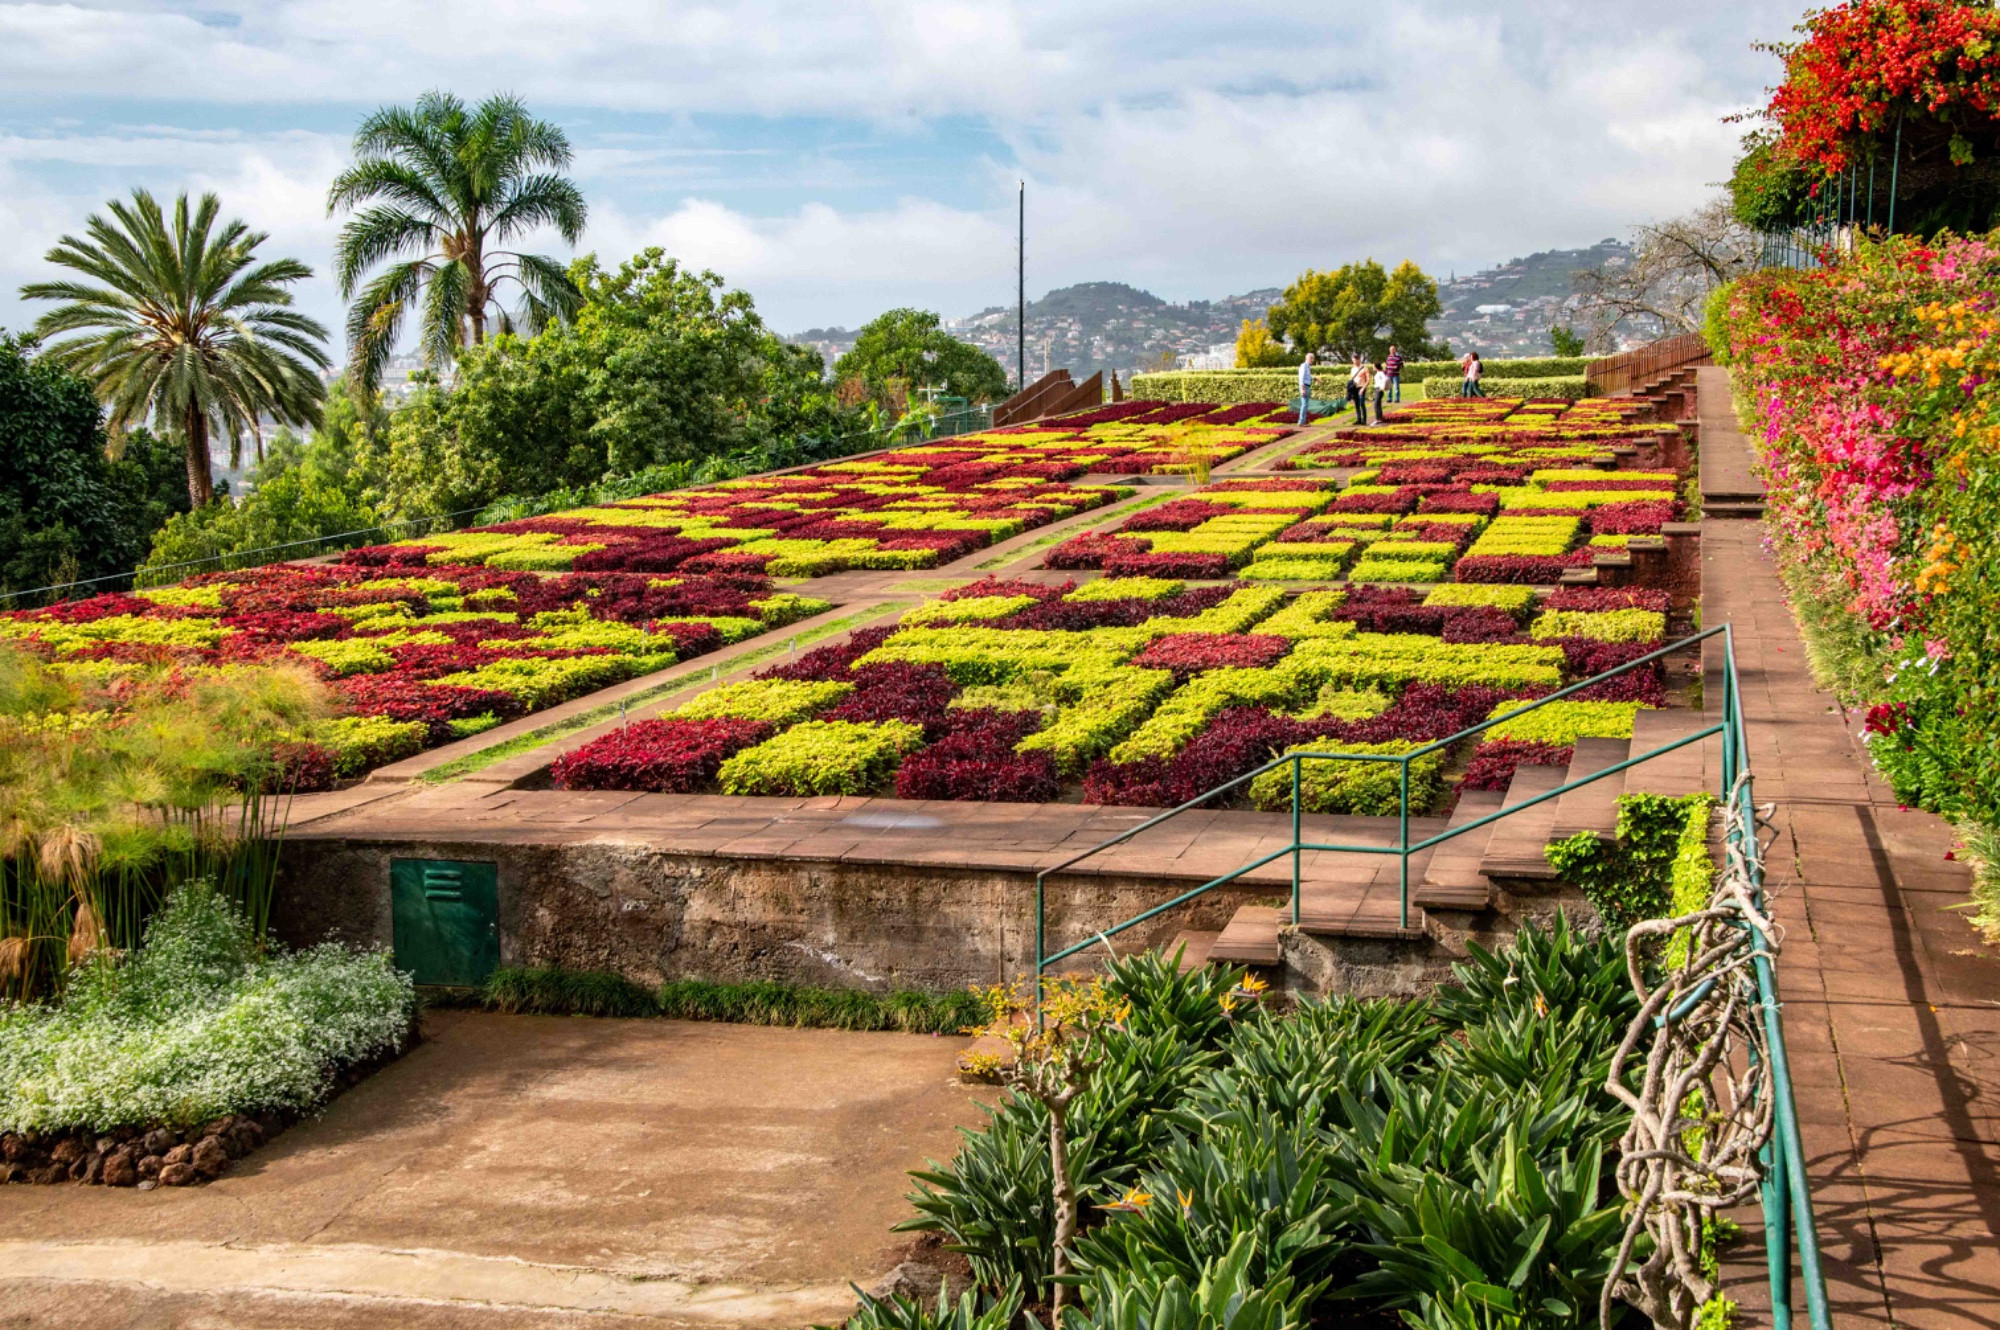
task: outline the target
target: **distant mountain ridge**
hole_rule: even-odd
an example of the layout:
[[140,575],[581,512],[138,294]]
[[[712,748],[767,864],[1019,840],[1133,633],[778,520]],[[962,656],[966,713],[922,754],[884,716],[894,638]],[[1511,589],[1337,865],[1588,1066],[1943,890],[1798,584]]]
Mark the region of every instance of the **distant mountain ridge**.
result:
[[[1212,301],[1170,302],[1127,283],[1095,280],[1052,290],[1026,307],[1027,374],[1030,380],[1053,368],[1067,368],[1079,378],[1101,370],[1127,377],[1134,370],[1159,368],[1169,353],[1182,363],[1233,364],[1233,343],[1243,320],[1261,318],[1282,293],[1282,286],[1266,287]],[[1443,316],[1431,324],[1432,336],[1450,341],[1455,350],[1476,349],[1488,355],[1550,355],[1549,326],[1576,321],[1572,275],[1582,268],[1629,261],[1629,245],[1609,239],[1585,248],[1541,251],[1464,277],[1447,275],[1439,280]],[[990,352],[1011,374],[1016,364],[1017,312],[1012,304],[992,306],[946,325],[955,335]],[[809,329],[787,339],[819,349],[830,364],[854,345],[856,331],[838,327]]]

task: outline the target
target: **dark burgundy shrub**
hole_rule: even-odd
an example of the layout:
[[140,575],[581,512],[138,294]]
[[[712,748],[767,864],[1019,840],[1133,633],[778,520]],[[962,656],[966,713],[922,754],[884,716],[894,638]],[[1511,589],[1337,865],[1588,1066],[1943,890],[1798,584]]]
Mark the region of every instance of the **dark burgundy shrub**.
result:
[[1229,511],[1226,507],[1197,499],[1181,499],[1168,502],[1136,514],[1126,520],[1118,529],[1127,532],[1166,531],[1187,531]]
[[1657,534],[1664,523],[1675,519],[1676,504],[1664,502],[1610,504],[1599,508],[1589,514],[1588,521],[1593,534]]
[[1075,589],[1077,584],[1074,580],[1053,584],[1011,579],[1001,579],[989,576],[961,587],[948,590],[939,595],[938,600],[949,601],[986,597],[1009,597],[1027,595],[1041,601],[1059,600],[1062,596]]
[[1043,567],[1056,570],[1085,570],[1103,568],[1106,558],[1129,551],[1150,549],[1150,542],[1141,537],[1127,538],[1087,533],[1069,539],[1055,546],[1044,556]]
[[1338,733],[1342,739],[1355,742],[1387,742],[1397,740],[1431,741],[1449,737],[1483,721],[1499,703],[1519,696],[1511,691],[1487,687],[1454,688],[1443,684],[1410,684],[1390,708],[1374,718],[1345,723]]
[[1407,487],[1390,494],[1362,494],[1344,495],[1333,503],[1329,511],[1351,513],[1390,514],[1406,514],[1416,507],[1419,496]]
[[1427,512],[1440,513],[1470,513],[1490,516],[1498,512],[1499,496],[1491,493],[1450,492],[1430,494],[1424,497],[1418,507],[1419,514]]
[[1560,556],[1503,555],[1469,556],[1460,559],[1454,567],[1454,579],[1460,583],[1549,585],[1559,582],[1564,570],[1571,567],[1589,566],[1593,553],[1586,549]]
[[659,719],[634,722],[591,742],[554,761],[550,775],[557,788],[579,790],[632,790],[669,793],[693,793],[712,781],[722,762],[739,750],[761,742],[776,732],[769,722],[736,719]]
[[893,626],[863,628],[855,630],[843,641],[811,650],[793,660],[758,671],[753,677],[759,679],[818,680],[826,681],[851,679],[850,668],[854,662],[878,648],[898,629]]
[[654,529],[599,528],[591,535],[592,543],[605,542],[606,548],[577,555],[571,562],[575,571],[623,571],[661,573],[674,569],[691,557],[730,548],[737,542],[725,537],[690,539]]
[[[1102,758],[1087,773],[1084,786],[1084,802],[1112,805],[1170,807],[1183,803],[1258,768],[1291,746],[1325,738],[1331,745],[1343,722],[1332,719],[1297,721],[1258,707],[1237,707],[1221,713],[1175,757],[1116,765]],[[1215,806],[1225,806],[1227,797],[1217,799]]]
[[1388,463],[1381,468],[1376,483],[1391,485],[1406,485],[1415,484],[1430,485],[1450,483],[1456,478],[1454,466],[1450,463],[1432,462]]
[[1670,594],[1666,591],[1647,588],[1589,586],[1557,588],[1542,604],[1545,609],[1591,612],[1602,612],[1633,608],[1648,609],[1665,615],[1671,608]]
[[381,715],[400,722],[421,721],[427,725],[427,743],[435,745],[451,739],[449,721],[491,714],[505,720],[522,714],[522,705],[513,695],[496,690],[418,681],[401,674],[356,675],[338,681],[333,688],[359,715]]
[[1029,607],[995,625],[1009,629],[1033,629],[1079,631],[1102,627],[1133,627],[1157,618],[1191,617],[1217,605],[1233,593],[1228,585],[1192,588],[1157,601],[1138,598],[1094,601],[1049,600]]
[[1103,568],[1108,575],[1120,577],[1135,576],[1187,579],[1217,579],[1229,577],[1232,564],[1228,556],[1220,554],[1166,553],[1117,554],[1104,560]]
[[711,624],[687,621],[665,623],[658,629],[674,638],[677,657],[682,660],[690,659],[717,649],[723,644],[720,632]]
[[1201,671],[1226,667],[1259,668],[1268,666],[1287,653],[1291,645],[1290,639],[1272,635],[1190,633],[1171,635],[1156,639],[1130,663],[1139,668],[1172,670],[1178,683]]
[[1061,783],[1053,757],[1045,753],[1015,754],[1012,747],[1042,725],[1042,713],[959,709],[948,714],[949,731],[940,739],[904,760],[897,771],[896,790],[899,798],[965,801],[1020,802],[1052,802],[1061,796]]
[[907,721],[925,726],[927,739],[945,729],[947,705],[958,689],[941,665],[885,662],[853,668],[845,677],[856,685],[856,690],[826,715],[826,719],[853,722]]
[[1342,529],[1330,523],[1309,520],[1295,524],[1281,531],[1275,539],[1279,542],[1292,543],[1322,543],[1332,541],[1349,541],[1353,539],[1352,528]]
[[334,753],[308,741],[279,744],[272,752],[277,765],[275,779],[278,792],[303,793],[321,792],[334,788],[337,779]]
[[1479,643],[1524,642],[1529,640],[1523,633],[1519,623],[1513,615],[1493,606],[1452,609],[1446,612],[1441,633],[1442,640],[1449,643]]
[[338,615],[315,612],[296,613],[279,611],[224,616],[221,620],[223,626],[239,630],[239,636],[261,643],[279,643],[328,639],[340,636],[350,627],[350,622]]
[[[1582,638],[1544,639],[1544,644],[1560,646],[1565,654],[1565,674],[1572,681],[1580,681],[1606,672],[1657,650],[1658,643],[1611,643]],[[1593,686],[1574,696],[1579,700],[1640,701],[1656,706],[1664,705],[1664,675],[1660,661],[1654,661],[1631,669],[1615,678]]]
[[1488,741],[1478,747],[1467,765],[1460,788],[1474,790],[1505,791],[1520,765],[1568,766],[1573,754],[1573,747],[1518,740]]

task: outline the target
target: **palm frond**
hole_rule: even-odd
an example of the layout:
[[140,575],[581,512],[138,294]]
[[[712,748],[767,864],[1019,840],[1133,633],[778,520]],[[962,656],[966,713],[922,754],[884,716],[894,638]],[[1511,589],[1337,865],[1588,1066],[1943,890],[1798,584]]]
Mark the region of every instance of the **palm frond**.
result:
[[574,245],[581,239],[587,220],[587,206],[580,191],[566,178],[553,175],[536,175],[518,181],[501,201],[490,222],[490,232],[497,240],[506,241],[535,227],[545,225],[554,227],[567,243]]

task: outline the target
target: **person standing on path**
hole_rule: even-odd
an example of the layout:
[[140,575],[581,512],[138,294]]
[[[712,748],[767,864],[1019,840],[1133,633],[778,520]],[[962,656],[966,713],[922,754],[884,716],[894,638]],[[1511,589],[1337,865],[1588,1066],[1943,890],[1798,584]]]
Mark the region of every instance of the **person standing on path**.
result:
[[1382,367],[1388,376],[1387,401],[1391,403],[1401,403],[1400,377],[1404,361],[1397,346],[1392,344]]
[[1382,424],[1384,420],[1383,412],[1385,396],[1391,381],[1384,365],[1379,364],[1372,367],[1372,415],[1375,424]]
[[1461,385],[1460,398],[1472,397],[1471,382],[1471,367],[1474,356],[1474,352],[1468,351],[1460,357],[1461,379]]
[[1468,397],[1484,397],[1482,382],[1483,363],[1476,350],[1470,353],[1470,363],[1468,369]]
[[1355,426],[1364,426],[1368,423],[1367,412],[1367,398],[1373,380],[1369,365],[1357,354],[1352,360],[1347,386],[1348,399],[1355,412]]
[[1314,354],[1308,351],[1299,366],[1298,387],[1300,398],[1298,425],[1304,428],[1309,422],[1310,404],[1313,392],[1313,369],[1315,362]]

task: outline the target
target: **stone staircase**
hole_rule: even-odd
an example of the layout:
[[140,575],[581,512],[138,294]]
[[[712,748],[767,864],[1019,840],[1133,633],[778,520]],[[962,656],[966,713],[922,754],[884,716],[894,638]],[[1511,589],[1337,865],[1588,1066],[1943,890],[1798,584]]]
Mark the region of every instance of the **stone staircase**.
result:
[[[1560,910],[1574,917],[1591,913],[1587,901],[1547,863],[1546,845],[1582,832],[1614,837],[1620,795],[1630,792],[1681,795],[1712,787],[1713,738],[1603,778],[1412,856],[1410,925],[1404,928],[1396,913],[1398,860],[1393,856],[1321,856],[1302,885],[1300,924],[1291,928],[1288,903],[1242,905],[1219,933],[1183,933],[1174,945],[1185,947],[1183,967],[1212,963],[1249,967],[1299,990],[1370,995],[1418,991],[1443,978],[1452,962],[1466,957],[1468,942],[1500,946],[1525,922],[1547,923]],[[1461,796],[1448,825],[1462,827],[1690,734],[1706,724],[1700,714],[1684,710],[1640,711],[1632,740],[1582,739],[1567,767],[1519,767],[1506,792],[1468,791]]]

